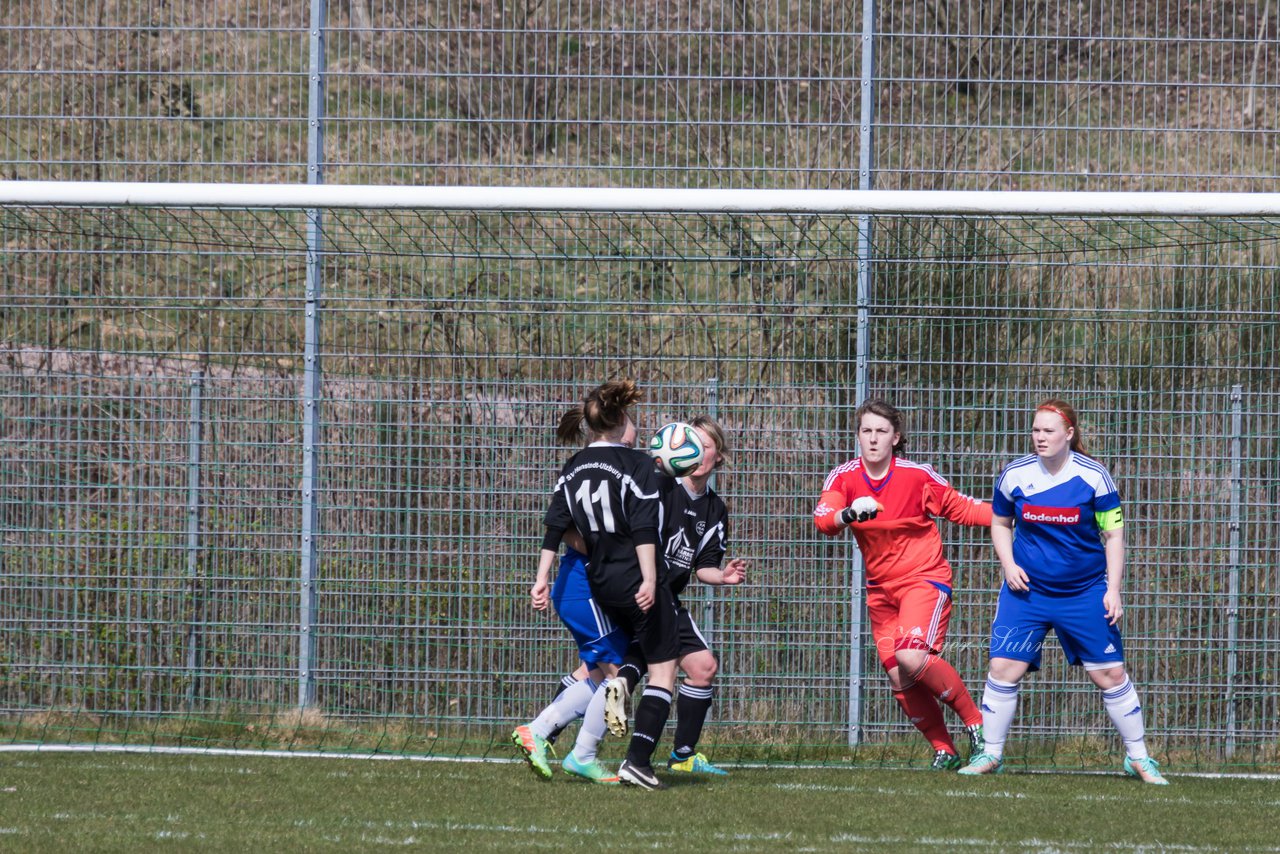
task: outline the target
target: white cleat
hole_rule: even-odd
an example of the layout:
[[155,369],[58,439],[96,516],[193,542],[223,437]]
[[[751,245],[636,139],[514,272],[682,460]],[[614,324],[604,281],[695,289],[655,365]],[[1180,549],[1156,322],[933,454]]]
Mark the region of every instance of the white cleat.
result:
[[610,733],[616,737],[625,737],[628,732],[629,703],[630,695],[625,678],[613,678],[606,687],[605,700],[605,722]]

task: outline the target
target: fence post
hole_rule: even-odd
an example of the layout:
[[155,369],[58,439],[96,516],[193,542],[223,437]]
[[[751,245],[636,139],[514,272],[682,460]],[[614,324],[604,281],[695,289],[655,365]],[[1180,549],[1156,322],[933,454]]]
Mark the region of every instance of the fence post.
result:
[[[875,0],[864,0],[861,51],[859,185],[859,190],[869,190],[873,188],[875,99],[875,65],[876,7]],[[871,233],[873,221],[871,216],[863,215],[858,217],[857,258],[857,298],[855,358],[855,403],[860,404],[869,394],[869,304],[872,285],[871,256],[872,252]],[[855,549],[852,562],[850,612],[851,616],[849,682],[848,743],[855,746],[860,740],[863,674],[862,670],[863,598],[865,568],[861,552]]]
[[1240,545],[1242,510],[1242,385],[1236,384],[1231,387],[1231,442],[1230,449],[1231,457],[1228,577],[1227,626],[1226,725],[1225,753],[1228,758],[1233,755],[1236,747],[1237,705],[1236,687],[1238,672],[1238,652],[1240,589]]
[[187,562],[190,610],[186,641],[186,669],[188,676],[186,703],[188,711],[194,708],[197,693],[201,660],[199,649],[204,600],[200,570],[200,557],[202,524],[201,501],[201,470],[203,437],[202,424],[203,370],[193,370],[190,375],[189,386],[188,491],[187,506]]
[[[299,671],[298,704],[302,709],[315,703],[315,613],[316,511],[315,480],[322,376],[319,351],[322,284],[321,266],[323,229],[320,209],[306,210],[306,241],[303,448],[300,560]],[[325,52],[326,0],[311,0],[309,46],[307,184],[323,184],[323,141]]]

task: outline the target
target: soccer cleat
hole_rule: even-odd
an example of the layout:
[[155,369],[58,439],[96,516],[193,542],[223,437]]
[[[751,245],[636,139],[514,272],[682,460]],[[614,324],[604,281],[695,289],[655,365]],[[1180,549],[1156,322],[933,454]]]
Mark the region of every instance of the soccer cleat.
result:
[[615,677],[606,685],[605,704],[605,719],[609,732],[616,737],[622,738],[628,734],[628,709],[630,694],[626,681],[620,677]]
[[563,771],[567,774],[584,779],[594,783],[605,785],[618,785],[620,781],[618,776],[610,774],[598,760],[585,763],[578,760],[575,751],[571,751],[561,763]]
[[552,778],[552,773],[546,757],[547,743],[542,737],[532,732],[526,724],[515,728],[510,738],[534,772],[547,779]]
[[968,754],[971,759],[984,752],[985,746],[984,731],[981,723],[967,728],[970,749]]
[[941,771],[950,771],[959,769],[963,763],[958,755],[946,750],[937,750],[930,766],[930,770]]
[[673,752],[667,763],[667,767],[673,771],[689,773],[700,773],[723,776],[727,776],[728,772],[714,765],[701,753],[697,753],[683,759]]
[[958,770],[959,775],[980,775],[1001,773],[1003,769],[1003,760],[984,751],[971,758],[968,765]]
[[1169,781],[1160,773],[1157,762],[1149,757],[1137,760],[1126,757],[1124,764],[1124,769],[1127,775],[1137,778],[1146,784],[1163,785],[1168,785]]
[[618,778],[624,784],[652,790],[666,789],[667,785],[658,778],[652,768],[638,766],[625,759],[618,769]]

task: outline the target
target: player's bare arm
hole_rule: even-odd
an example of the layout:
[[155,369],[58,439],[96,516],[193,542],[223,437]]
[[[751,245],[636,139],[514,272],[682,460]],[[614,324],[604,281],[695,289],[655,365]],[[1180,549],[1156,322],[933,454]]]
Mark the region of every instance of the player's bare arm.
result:
[[550,589],[549,580],[551,568],[557,556],[556,552],[545,548],[540,550],[539,563],[535,580],[530,592],[532,609],[539,611],[546,610],[550,604]]
[[1103,603],[1108,621],[1112,625],[1118,623],[1124,613],[1122,593],[1125,549],[1123,527],[1100,532],[1106,556],[1107,576],[1106,591],[1103,598]]
[[635,547],[641,570],[642,580],[640,587],[635,596],[636,603],[642,610],[647,611],[653,606],[656,595],[656,546],[652,544],[640,544]]
[[746,579],[746,571],[749,567],[749,562],[741,558],[735,558],[728,561],[722,568],[706,567],[699,568],[695,572],[696,577],[704,583],[717,586],[730,586],[745,583]]
[[1015,561],[1013,555],[1013,517],[993,516],[991,527],[991,539],[1004,574],[1005,582],[1010,590],[1022,592],[1029,589],[1029,580],[1027,574]]

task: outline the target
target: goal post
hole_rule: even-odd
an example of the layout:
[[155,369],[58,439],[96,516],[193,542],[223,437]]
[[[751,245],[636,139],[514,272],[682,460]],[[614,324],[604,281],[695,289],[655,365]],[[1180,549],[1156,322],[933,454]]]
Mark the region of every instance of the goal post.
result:
[[[0,633],[0,744],[100,743],[488,756],[547,700],[575,657],[567,632],[527,606],[547,492],[566,453],[553,436],[558,416],[600,380],[628,375],[641,384],[640,432],[711,410],[725,427],[733,450],[715,485],[730,506],[730,552],[753,562],[750,585],[712,593],[696,584],[685,595],[722,662],[707,740],[721,760],[919,765],[927,749],[896,707],[865,633],[852,542],[819,537],[811,513],[826,473],[856,453],[851,414],[865,396],[885,395],[908,414],[909,458],[930,464],[963,492],[988,498],[1001,464],[1025,451],[1030,412],[1044,396],[1065,396],[1079,409],[1090,449],[1117,477],[1128,525],[1126,649],[1154,748],[1174,768],[1277,770],[1280,628],[1270,594],[1280,558],[1273,508],[1280,466],[1280,194],[651,190],[601,188],[304,186],[0,182],[0,537]],[[1093,688],[1053,650],[1025,687],[1009,755],[1032,768],[1110,765],[1120,749]],[[945,652],[978,695],[999,574],[986,535],[942,522],[956,598]]]
[[462,211],[551,211],[679,213],[937,215],[1084,216],[1274,216],[1280,214],[1280,193],[1201,193],[1187,192],[812,190],[435,186],[289,185],[198,183],[0,181],[0,205],[199,207],[220,208],[321,208]]

